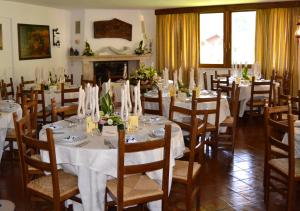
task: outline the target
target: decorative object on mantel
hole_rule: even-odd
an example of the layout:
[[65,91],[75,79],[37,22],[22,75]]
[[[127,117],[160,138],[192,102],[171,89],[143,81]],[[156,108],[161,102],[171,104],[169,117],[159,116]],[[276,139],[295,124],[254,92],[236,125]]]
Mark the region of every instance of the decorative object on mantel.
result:
[[142,92],[144,92],[150,89],[152,89],[153,86],[157,84],[158,77],[157,74],[157,70],[152,67],[153,66],[145,67],[145,65],[143,63],[139,68],[132,73],[130,77],[130,84],[135,85],[137,85],[138,81],[140,81]]
[[54,28],[56,29],[52,29],[53,41],[53,46],[60,47],[61,42],[60,41],[60,37],[59,39],[60,31],[59,33],[58,28]]
[[72,56],[74,56],[74,49],[71,47],[69,51],[69,55]]
[[83,52],[83,56],[94,56],[94,52],[91,50],[90,45],[86,40],[85,44],[85,48]]
[[50,39],[49,26],[45,25],[20,24],[18,24],[18,39],[19,55],[19,59],[21,60],[40,59],[47,58],[51,58],[51,52]]
[[116,48],[111,46],[107,46],[102,48],[95,53],[98,55],[128,55],[132,54],[132,50],[129,48],[131,47],[125,46],[119,49]]
[[94,38],[120,38],[132,41],[132,25],[130,24],[115,18],[114,19],[105,21],[95,21],[94,24]]
[[141,40],[139,44],[139,47],[135,49],[135,53],[138,55],[140,55],[144,54],[145,50],[144,52],[143,44],[143,40]]

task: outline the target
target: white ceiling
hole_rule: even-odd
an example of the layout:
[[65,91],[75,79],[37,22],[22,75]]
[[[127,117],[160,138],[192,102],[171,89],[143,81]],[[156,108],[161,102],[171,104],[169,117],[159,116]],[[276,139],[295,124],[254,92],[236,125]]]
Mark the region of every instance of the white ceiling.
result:
[[[58,8],[69,9],[155,9],[168,8],[185,7],[202,6],[217,5],[232,4],[255,3],[263,2],[286,1],[292,1],[290,0],[5,0],[8,1],[21,2],[31,4],[46,6]],[[298,1],[300,0],[293,0]]]

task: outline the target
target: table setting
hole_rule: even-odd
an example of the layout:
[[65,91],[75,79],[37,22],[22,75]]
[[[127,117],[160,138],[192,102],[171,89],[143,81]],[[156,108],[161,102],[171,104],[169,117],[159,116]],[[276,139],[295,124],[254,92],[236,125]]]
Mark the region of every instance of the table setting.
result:
[[[118,128],[123,128],[125,131],[126,144],[148,140],[153,140],[161,138],[164,134],[164,124],[172,124],[170,170],[175,164],[175,158],[181,157],[185,148],[181,128],[176,124],[171,122],[166,118],[162,116],[155,116],[151,115],[143,116],[139,97],[135,99],[134,113],[130,115],[129,110],[130,105],[128,100],[130,96],[128,87],[129,83],[126,82],[121,91],[123,93],[121,97],[121,108],[120,112],[115,112],[109,90],[100,101],[101,110],[97,111],[99,108],[99,102],[97,92],[98,86],[85,89],[80,88],[79,92],[78,115],[60,121],[45,125],[40,132],[40,140],[46,140],[45,128],[50,128],[53,130],[55,145],[57,163],[59,167],[68,172],[78,176],[78,184],[83,205],[73,202],[74,210],[104,210],[104,200],[106,180],[117,177]],[[132,153],[125,156],[125,164],[133,164],[151,162],[162,158],[164,152],[160,149],[143,152]],[[162,181],[160,170],[155,172],[150,172],[148,176],[156,180],[158,183]],[[149,203],[149,210],[160,210],[160,201]],[[49,162],[49,157],[47,153],[41,152],[42,160]],[[139,89],[135,88],[135,96],[139,96]],[[172,176],[172,169],[169,174]]]

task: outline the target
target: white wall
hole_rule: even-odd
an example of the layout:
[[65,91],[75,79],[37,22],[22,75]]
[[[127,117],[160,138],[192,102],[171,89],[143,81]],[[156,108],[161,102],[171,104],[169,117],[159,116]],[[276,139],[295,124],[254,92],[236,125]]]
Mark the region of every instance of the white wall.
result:
[[[5,74],[13,76],[15,84],[19,83],[21,75],[28,79],[32,79],[34,75],[34,71],[36,67],[43,68],[47,75],[49,69],[61,67],[67,67],[68,62],[67,61],[68,50],[70,46],[70,21],[71,13],[65,10],[46,7],[32,5],[20,3],[8,2],[0,0],[0,18],[9,20],[10,26],[5,25],[4,34],[10,34],[11,38],[3,36],[4,48],[11,47],[12,53],[5,50],[0,51],[0,77],[3,76],[5,71],[9,73]],[[28,60],[19,60],[17,25],[19,23],[31,24],[50,25],[51,56],[53,57],[48,59]],[[58,28],[60,32],[60,38],[61,44],[60,48],[52,46],[52,28]]]
[[[151,60],[148,65],[155,61],[156,56],[155,53],[156,52],[155,47],[156,39],[155,41],[156,33],[156,19],[154,10],[134,10],[112,9],[88,9],[84,10],[73,10],[71,16],[71,44],[74,48],[78,49],[81,55],[84,48],[85,41],[89,42],[93,51],[96,52],[105,47],[111,46],[120,49],[125,46],[131,47],[133,53],[135,48],[137,48],[139,43],[143,38],[141,27],[141,16],[144,16],[145,27],[148,38],[152,40],[152,56]],[[132,41],[127,40],[118,38],[107,38],[95,39],[93,35],[94,32],[93,27],[93,21],[110,20],[116,18],[126,22],[132,24]],[[80,62],[75,62],[70,64],[70,70],[74,75],[76,83],[78,82],[81,72],[82,67]],[[81,34],[75,34],[75,21],[81,21]],[[75,44],[75,39],[80,40],[80,44]]]

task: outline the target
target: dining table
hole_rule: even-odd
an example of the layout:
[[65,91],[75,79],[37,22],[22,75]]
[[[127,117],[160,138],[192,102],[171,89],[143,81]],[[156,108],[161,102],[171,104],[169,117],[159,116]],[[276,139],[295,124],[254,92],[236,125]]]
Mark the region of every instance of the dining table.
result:
[[[295,158],[300,158],[300,120],[296,120],[294,123],[294,129],[295,145],[294,143],[295,149]],[[282,141],[283,143],[288,145],[288,136],[287,132],[284,136]]]
[[16,112],[18,117],[18,119],[22,117],[22,109],[20,105],[14,102],[16,101],[12,100],[0,100],[0,145],[0,163],[1,161],[1,160],[5,143],[6,134],[8,129],[14,129],[13,115],[13,112]]
[[[80,192],[80,196],[82,200],[82,205],[72,201],[74,210],[79,210],[100,211],[104,210],[105,189],[107,180],[117,177],[117,171],[118,135],[116,126],[104,126],[102,131],[96,128],[87,134],[86,119],[79,119],[76,115],[68,119],[45,125],[43,127],[39,134],[40,139],[46,141],[46,136],[45,129],[49,128],[53,129],[55,145],[57,166],[68,172],[78,176],[78,185]],[[136,142],[161,138],[162,132],[165,124],[172,124],[171,141],[170,164],[170,186],[172,179],[172,170],[175,164],[175,158],[182,157],[185,148],[182,131],[180,127],[163,116],[146,115],[139,118],[139,122],[138,126],[134,131],[130,130],[126,130],[126,145],[132,142]],[[135,153],[130,153],[125,155],[125,164],[130,165],[142,163],[152,162],[163,158],[163,149],[157,149],[155,150],[146,151]],[[151,172],[147,172],[148,176],[161,184],[162,180],[162,170]],[[148,203],[149,210],[160,210],[161,205],[160,201]],[[47,152],[41,151],[41,157],[44,162],[49,162],[49,156]]]
[[[230,109],[229,104],[227,98],[227,96],[223,95],[222,94],[220,101],[219,123],[225,120],[227,116],[230,116]],[[175,106],[183,107],[184,108],[191,109],[192,105],[192,97],[187,95],[186,93],[180,93],[175,99]],[[162,94],[163,98],[162,100],[163,108],[163,115],[168,118],[169,116],[170,103],[171,99],[167,90],[164,90]],[[197,105],[198,109],[213,109],[217,106],[215,102],[204,102],[202,103],[198,103]],[[217,96],[216,92],[208,90],[201,90],[200,95],[197,97],[202,98],[212,98]],[[145,102],[145,108],[149,109],[153,109],[157,110],[158,108],[158,103],[152,102]],[[145,96],[150,97],[157,98],[158,96],[158,91],[156,90],[152,90],[144,94]],[[187,116],[182,114],[176,113],[174,113],[174,119],[177,119],[177,122],[186,117]],[[212,124],[215,124],[215,116],[216,115],[213,114],[209,115],[207,121]],[[220,128],[220,131],[223,132],[227,129],[225,128]]]

